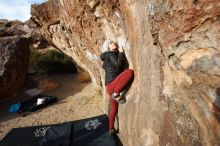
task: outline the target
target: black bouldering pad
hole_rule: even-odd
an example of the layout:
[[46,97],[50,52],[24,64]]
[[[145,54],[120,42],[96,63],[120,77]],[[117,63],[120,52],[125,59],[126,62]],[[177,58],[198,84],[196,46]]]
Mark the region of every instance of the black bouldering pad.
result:
[[99,116],[90,118],[76,121],[68,122],[60,124],[49,125],[29,127],[19,128],[15,128],[10,131],[2,140],[0,143],[0,146],[116,146],[116,143],[113,137],[113,136],[108,134],[108,117],[105,115],[101,115]]
[[[25,101],[21,103],[21,110],[24,111],[33,112],[41,108],[46,107],[46,106],[55,102],[57,102],[57,97],[53,96],[43,95],[37,95],[39,96],[32,97],[32,98]],[[37,105],[37,100],[38,98],[42,98],[45,99],[43,104]]]

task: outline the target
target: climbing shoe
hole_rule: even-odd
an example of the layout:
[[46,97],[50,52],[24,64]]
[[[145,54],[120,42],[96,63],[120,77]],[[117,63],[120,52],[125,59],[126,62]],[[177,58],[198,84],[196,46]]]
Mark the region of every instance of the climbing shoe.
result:
[[117,98],[121,95],[118,93],[113,93],[112,95],[112,99],[117,101]]
[[125,97],[126,91],[127,90],[124,90],[120,92],[120,96],[116,99],[120,104],[124,104],[126,101]]
[[118,134],[119,133],[118,130],[114,129],[110,129],[109,131],[109,135]]
[[118,101],[121,105],[122,104],[126,103],[126,99],[124,98],[122,98],[122,99]]
[[125,97],[125,95],[127,91],[128,90],[124,90],[120,92],[120,96],[123,97]]
[[126,101],[125,97],[126,91],[127,90],[124,90],[119,93],[113,93],[112,95],[112,99],[120,103],[120,104],[124,104]]

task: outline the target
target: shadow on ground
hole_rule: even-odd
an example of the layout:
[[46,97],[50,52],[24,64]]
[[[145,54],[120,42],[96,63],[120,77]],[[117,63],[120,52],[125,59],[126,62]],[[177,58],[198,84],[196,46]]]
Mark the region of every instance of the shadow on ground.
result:
[[[54,82],[58,83],[58,87],[54,89],[47,91],[43,92],[42,94],[46,95],[55,96],[58,98],[58,102],[54,104],[62,104],[66,102],[65,99],[70,96],[72,96],[77,93],[83,90],[83,88],[87,86],[88,84],[88,82],[81,83],[81,81],[77,78],[78,76],[78,74],[56,74],[52,75],[45,75],[44,78],[48,78],[53,80]],[[8,112],[8,108],[11,104],[25,101],[33,97],[24,93],[24,91],[32,88],[36,88],[36,86],[32,86],[28,83],[26,83],[21,89],[16,96],[10,99],[7,99],[5,103],[1,104],[0,109],[0,122],[5,122],[12,119],[16,118],[19,116],[15,113],[10,113]],[[41,112],[42,109],[39,110],[32,113],[28,113],[28,115],[35,114]],[[32,78],[32,76],[27,76],[30,78]],[[47,107],[52,106],[54,105],[50,105]]]

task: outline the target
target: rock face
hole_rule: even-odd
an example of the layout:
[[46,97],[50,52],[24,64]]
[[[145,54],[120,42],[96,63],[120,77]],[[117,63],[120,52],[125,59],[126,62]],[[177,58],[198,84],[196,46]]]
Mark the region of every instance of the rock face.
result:
[[0,52],[1,50],[0,59],[0,92],[0,96],[7,97],[9,97],[14,96],[22,84],[24,83],[29,61],[29,47],[31,44],[32,48],[39,49],[45,48],[49,46],[49,45],[45,38],[40,34],[36,24],[30,20],[29,20],[24,23],[16,20],[12,21],[10,21],[2,19],[1,21],[0,19]]
[[[46,3],[32,6],[32,18],[38,25],[48,41],[64,52],[72,57],[78,65],[88,71],[94,84],[98,85],[104,85],[104,72],[101,67],[102,63],[99,57],[101,45],[106,38],[111,38],[117,41],[120,47],[124,47],[127,58],[131,68],[135,70],[135,79],[127,95],[127,103],[119,107],[118,117],[120,134],[119,135],[124,145],[129,146],[139,145],[150,146],[156,145],[167,146],[185,145],[190,146],[204,145],[215,146],[220,145],[220,128],[219,124],[220,118],[219,114],[220,98],[217,87],[220,87],[220,79],[219,75],[220,67],[220,50],[219,46],[220,42],[220,2],[216,0],[195,0],[193,1],[187,0],[183,2],[170,0],[169,1],[157,0],[138,0],[134,1],[126,0],[112,1],[88,0],[84,1],[72,0],[50,0]],[[103,92],[106,97],[105,103],[107,103],[107,97],[103,86]]]
[[27,27],[26,32],[31,36],[32,42],[31,47],[35,49],[44,49],[50,46],[50,45],[45,38],[40,32],[39,29],[38,29],[36,24],[30,19],[26,21],[23,25],[25,27]]
[[6,20],[0,22],[0,75],[0,96],[3,97],[11,97],[15,95],[18,90],[24,82],[27,71],[29,58],[29,45],[31,41],[26,35],[25,31],[24,31],[19,27],[23,27],[19,21],[11,21],[9,22]]

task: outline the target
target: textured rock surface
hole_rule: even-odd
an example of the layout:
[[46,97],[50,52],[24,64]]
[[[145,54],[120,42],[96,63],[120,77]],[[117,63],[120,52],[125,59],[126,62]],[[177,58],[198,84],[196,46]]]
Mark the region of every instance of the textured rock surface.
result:
[[49,45],[45,38],[40,34],[36,24],[31,20],[29,20],[25,22],[24,23],[16,20],[10,21],[3,19],[1,19],[0,22],[0,37],[5,37],[16,36],[27,35],[24,37],[30,37],[32,38],[31,41],[33,48],[40,49],[42,49],[48,47]]
[[29,56],[29,44],[30,40],[27,38],[20,36],[12,36],[10,37],[1,37],[0,40],[0,95],[3,97],[10,97],[14,96],[23,83],[24,83],[27,71]]
[[27,30],[26,30],[29,35],[30,33],[31,39],[32,37],[32,42],[31,47],[35,49],[44,49],[52,46],[47,42],[47,41],[43,35],[42,35],[37,27],[36,23],[35,23],[30,19],[28,20],[22,25],[28,28]]
[[36,24],[29,20],[24,23],[21,22],[16,20],[15,21],[1,20],[0,21],[0,75],[0,95],[4,97],[9,97],[14,96],[20,87],[24,82],[27,71],[29,59],[29,46],[32,45],[32,47],[37,49],[40,48],[44,48],[48,46],[49,45],[45,38],[40,34],[38,29],[37,28]]
[[[94,84],[102,86],[104,74],[99,57],[101,45],[105,38],[111,38],[117,41],[119,45],[124,47],[130,66],[135,72],[135,79],[133,84],[127,95],[127,103],[119,107],[119,122],[120,138],[125,146],[144,145],[144,146],[159,145],[163,146],[190,145],[206,145],[215,146],[220,145],[220,136],[219,115],[211,110],[214,102],[216,107],[220,106],[216,92],[216,88],[220,86],[220,79],[219,75],[220,65],[219,43],[220,37],[220,2],[216,0],[195,0],[193,1],[187,0],[183,2],[170,0],[169,1],[157,0],[140,0],[134,1],[128,0],[110,1],[88,0],[84,1],[72,0],[50,0],[46,3],[32,6],[32,18],[38,25],[48,41],[67,54],[73,57],[77,64],[89,72]],[[106,93],[103,86],[104,96]]]

